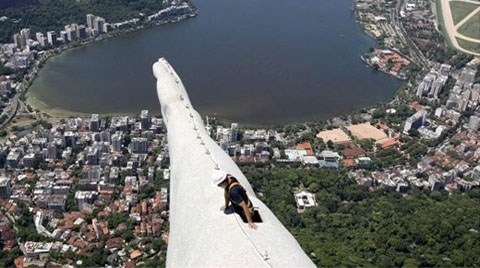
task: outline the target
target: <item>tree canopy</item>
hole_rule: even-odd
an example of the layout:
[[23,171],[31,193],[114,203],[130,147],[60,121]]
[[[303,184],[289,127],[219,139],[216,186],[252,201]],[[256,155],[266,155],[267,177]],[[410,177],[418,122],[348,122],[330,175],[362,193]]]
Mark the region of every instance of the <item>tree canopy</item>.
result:
[[[401,266],[411,267],[470,266],[480,263],[480,205],[480,189],[474,189],[467,194],[439,192],[412,190],[409,195],[392,192],[380,188],[372,192],[348,178],[344,172],[326,169],[294,169],[286,167],[264,168],[244,167],[243,170],[251,182],[256,192],[261,192],[260,197],[297,239],[305,251],[318,266],[378,266],[382,267]],[[307,209],[302,215],[297,212],[293,195],[294,190],[302,188],[316,194],[318,207]]]
[[65,25],[73,23],[86,24],[86,14],[93,14],[105,18],[107,22],[119,22],[136,17],[141,13],[148,15],[155,13],[163,8],[163,1],[159,0],[79,0],[75,1],[69,0],[42,0],[36,1],[16,0],[16,5],[3,5],[2,15],[10,18],[6,21],[0,23],[0,43],[12,42],[12,37],[14,33],[18,32],[23,28],[30,28],[33,36],[35,32],[58,31],[63,29]]

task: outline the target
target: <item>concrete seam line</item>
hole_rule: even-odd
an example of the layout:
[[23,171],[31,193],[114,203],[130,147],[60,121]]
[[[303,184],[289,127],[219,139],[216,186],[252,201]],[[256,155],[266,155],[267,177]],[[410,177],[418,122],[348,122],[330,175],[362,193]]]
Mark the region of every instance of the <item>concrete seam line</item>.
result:
[[242,231],[257,253],[268,267],[273,267],[268,261],[268,255],[266,250],[265,253],[262,253],[260,249],[257,247],[248,234],[245,230],[243,226],[239,220],[239,217],[236,215],[234,215],[236,221]]
[[[272,267],[270,263],[268,261],[268,255],[266,251],[263,251],[266,253],[262,253],[262,251],[257,247],[248,234],[245,230],[237,215],[234,215],[237,224],[247,239],[251,244],[257,253],[267,265],[268,267]],[[209,154],[210,157],[214,165],[215,166],[220,168],[220,166],[214,157],[213,154]],[[192,120],[194,127],[197,125],[195,121],[195,117],[193,117]],[[205,146],[206,150],[210,150],[209,149],[206,143],[204,146]]]

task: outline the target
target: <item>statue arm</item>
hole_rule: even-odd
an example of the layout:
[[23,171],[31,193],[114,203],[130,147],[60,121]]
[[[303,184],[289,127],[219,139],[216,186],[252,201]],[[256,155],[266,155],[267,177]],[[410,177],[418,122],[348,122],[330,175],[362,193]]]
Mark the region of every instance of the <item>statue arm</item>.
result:
[[257,229],[257,227],[255,223],[254,222],[253,224],[252,215],[245,201],[243,201],[238,204],[242,207],[242,208],[245,215],[247,219],[249,227],[253,229]]
[[225,192],[224,197],[225,201],[225,205],[221,207],[221,209],[222,211],[226,209],[229,205],[230,201],[227,194]]

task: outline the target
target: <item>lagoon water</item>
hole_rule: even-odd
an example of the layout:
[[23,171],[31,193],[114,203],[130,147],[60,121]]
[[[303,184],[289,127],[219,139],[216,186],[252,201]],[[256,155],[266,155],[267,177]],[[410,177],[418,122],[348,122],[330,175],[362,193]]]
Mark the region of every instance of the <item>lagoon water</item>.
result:
[[68,51],[50,60],[40,72],[29,93],[51,108],[86,113],[139,113],[141,109],[147,109],[154,113],[160,112],[151,65],[160,57],[166,57],[183,80],[195,108],[204,115],[212,115],[232,121],[253,124],[275,124],[296,121],[324,119],[387,100],[392,97],[402,82],[367,67],[360,59],[360,55],[376,43],[362,32],[355,21],[351,0],[193,0],[200,12],[197,17],[174,24],[169,24],[94,43]]

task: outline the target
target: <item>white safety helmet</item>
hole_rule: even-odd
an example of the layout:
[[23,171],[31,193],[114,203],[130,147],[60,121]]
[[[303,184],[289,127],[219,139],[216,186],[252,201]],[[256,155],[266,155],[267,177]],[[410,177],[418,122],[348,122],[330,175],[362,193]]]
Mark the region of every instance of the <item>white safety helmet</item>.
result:
[[227,178],[228,173],[222,170],[215,170],[212,175],[212,184],[215,186],[217,186]]

